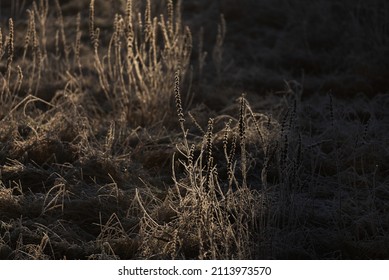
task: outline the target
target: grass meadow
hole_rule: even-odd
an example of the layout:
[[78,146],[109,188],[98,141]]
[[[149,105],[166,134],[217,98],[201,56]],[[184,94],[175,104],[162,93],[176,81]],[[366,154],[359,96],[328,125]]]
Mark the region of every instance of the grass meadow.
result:
[[218,0],[109,0],[35,0],[0,1],[0,259],[384,259],[389,259],[389,6],[385,0],[364,1]]

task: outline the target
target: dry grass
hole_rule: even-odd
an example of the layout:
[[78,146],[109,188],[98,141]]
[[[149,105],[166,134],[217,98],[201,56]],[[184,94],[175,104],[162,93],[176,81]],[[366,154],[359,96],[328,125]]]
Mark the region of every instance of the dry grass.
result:
[[341,3],[273,1],[241,1],[238,6],[230,1],[138,1],[20,1],[0,4],[0,259],[353,259],[387,259],[389,250],[388,181],[388,93],[386,51],[389,36],[386,3],[379,0],[370,5],[345,0]]

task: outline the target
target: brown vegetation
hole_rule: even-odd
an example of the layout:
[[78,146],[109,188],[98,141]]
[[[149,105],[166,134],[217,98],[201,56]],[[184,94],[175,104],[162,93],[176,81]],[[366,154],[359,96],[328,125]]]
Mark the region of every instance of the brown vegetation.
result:
[[268,1],[241,0],[238,8],[233,1],[134,1],[24,1],[0,1],[0,259],[350,259],[384,259],[389,257],[388,122],[389,114],[387,51],[389,32],[386,2],[381,0],[355,5],[353,0],[336,3],[321,1],[303,1],[293,4],[286,0]]

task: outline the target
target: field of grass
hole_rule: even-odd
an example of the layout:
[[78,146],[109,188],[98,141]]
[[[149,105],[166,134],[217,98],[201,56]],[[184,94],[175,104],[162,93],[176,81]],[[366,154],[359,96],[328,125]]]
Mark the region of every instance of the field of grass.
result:
[[383,0],[363,1],[217,0],[159,0],[63,0],[26,0],[0,1],[0,259],[389,259],[389,4]]

